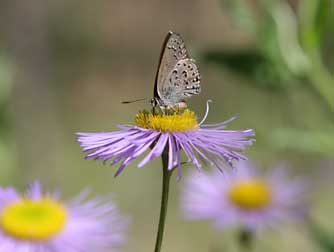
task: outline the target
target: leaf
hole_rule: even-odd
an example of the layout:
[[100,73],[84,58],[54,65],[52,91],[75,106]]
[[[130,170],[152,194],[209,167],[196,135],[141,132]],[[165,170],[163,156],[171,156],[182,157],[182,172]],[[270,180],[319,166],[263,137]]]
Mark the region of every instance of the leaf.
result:
[[304,51],[299,42],[299,38],[298,21],[296,16],[289,4],[283,1],[279,1],[272,7],[271,13],[276,25],[275,29],[276,29],[278,44],[278,50],[280,50],[281,55],[286,65],[291,72],[297,76],[305,76],[305,73],[310,70],[311,64],[310,60],[308,56]]
[[239,74],[247,75],[255,80],[254,82],[258,87],[263,88],[274,90],[285,89],[291,81],[291,77],[288,72],[283,70],[274,65],[264,56],[258,51],[254,49],[242,50],[235,50],[233,51],[220,49],[222,50],[209,50],[202,53],[201,57],[205,62],[210,63],[216,64],[222,67],[226,67]]
[[260,63],[261,65],[265,63],[265,58],[258,52],[252,49],[249,50],[238,51],[224,50],[209,50],[203,53],[202,56],[205,61],[209,63],[214,63],[226,66],[236,71],[246,74],[252,74],[257,67]]

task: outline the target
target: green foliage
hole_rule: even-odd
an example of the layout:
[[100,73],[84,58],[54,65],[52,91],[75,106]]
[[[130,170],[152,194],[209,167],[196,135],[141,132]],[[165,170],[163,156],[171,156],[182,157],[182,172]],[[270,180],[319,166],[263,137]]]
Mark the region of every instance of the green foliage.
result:
[[[327,33],[334,35],[333,31],[334,9],[332,1],[317,0],[300,2],[296,12],[287,1],[274,0],[268,1],[257,1],[255,6],[251,6],[249,1],[239,1],[223,0],[224,11],[230,15],[237,25],[254,39],[255,43],[256,51],[247,51],[243,50],[230,52],[223,49],[219,49],[214,51],[205,51],[202,53],[205,60],[229,67],[229,68],[247,75],[255,80],[258,86],[275,90],[282,88],[292,87],[296,84],[304,83],[304,87],[309,84],[321,97],[332,111],[334,111],[334,101],[333,97],[334,89],[334,78],[330,72],[322,53]],[[261,13],[255,13],[256,10]]]
[[[208,50],[201,53],[204,61],[216,64],[220,67],[226,67],[253,80],[257,88],[263,88],[275,91],[284,89],[288,93],[290,88],[311,90],[316,92],[323,102],[331,112],[330,117],[334,118],[334,77],[329,62],[333,62],[334,46],[326,46],[329,41],[333,41],[334,27],[334,2],[322,0],[300,1],[295,6],[291,6],[290,2],[281,0],[257,1],[251,5],[249,1],[241,1],[223,0],[223,9],[232,19],[242,31],[246,31],[255,43],[255,49],[246,50],[242,48],[231,51],[220,48],[216,50]],[[334,131],[332,126],[327,129],[315,131],[311,129],[285,128],[272,129],[265,137],[274,148],[291,150],[328,156],[334,156]]]
[[226,50],[220,49],[222,50],[208,50],[204,52],[201,56],[205,62],[215,64],[221,67],[226,67],[238,74],[242,74],[247,76],[251,76],[255,79],[255,83],[259,88],[263,88],[275,91],[285,89],[290,78],[289,74],[279,69],[278,70],[276,65],[270,63],[270,59],[264,57],[264,55],[259,51],[253,49],[236,51]]

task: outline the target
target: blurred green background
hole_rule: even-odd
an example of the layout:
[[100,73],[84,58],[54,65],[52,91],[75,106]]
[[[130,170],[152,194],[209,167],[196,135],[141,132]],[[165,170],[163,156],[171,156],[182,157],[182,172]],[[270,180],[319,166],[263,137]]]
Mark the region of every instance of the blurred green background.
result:
[[[161,172],[160,160],[155,160],[145,168],[137,169],[133,163],[116,179],[112,177],[117,167],[110,167],[94,161],[85,161],[74,134],[78,131],[100,131],[115,130],[118,123],[132,123],[137,110],[150,107],[145,101],[122,106],[121,101],[142,98],[150,99],[153,93],[153,83],[163,38],[169,30],[181,33],[193,57],[198,61],[202,75],[202,94],[189,100],[189,105],[201,117],[204,113],[206,99],[213,99],[208,122],[218,122],[236,115],[240,118],[230,126],[234,128],[255,128],[257,142],[246,152],[249,157],[265,169],[282,160],[289,161],[294,169],[290,173],[309,178],[312,186],[309,194],[311,214],[320,229],[330,237],[334,237],[333,203],[334,155],[334,4],[332,0],[269,1],[243,0],[144,1],[118,0],[87,1],[83,0],[33,1],[3,0],[0,5],[0,186],[14,185],[21,189],[29,182],[38,179],[48,188],[61,188],[66,198],[73,196],[85,187],[91,187],[95,194],[112,194],[124,212],[133,216],[126,251],[153,251],[160,202]],[[181,183],[173,179],[163,251],[185,251],[200,252],[237,251],[234,231],[217,232],[206,222],[189,223],[182,220],[178,206]],[[322,251],[304,226],[287,225],[278,231],[261,234],[255,251]]]

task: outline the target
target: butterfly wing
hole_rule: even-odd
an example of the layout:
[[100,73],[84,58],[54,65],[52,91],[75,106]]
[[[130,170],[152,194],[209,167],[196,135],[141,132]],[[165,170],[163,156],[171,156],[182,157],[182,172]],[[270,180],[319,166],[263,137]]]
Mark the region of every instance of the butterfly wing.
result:
[[164,81],[158,85],[158,94],[164,105],[168,106],[172,106],[195,94],[199,94],[201,90],[200,85],[200,81],[201,77],[197,65],[193,59],[186,58],[179,60],[175,66],[168,74]]
[[164,83],[168,80],[168,76],[175,67],[180,60],[188,58],[188,54],[183,40],[179,34],[170,31],[167,35],[164,41],[161,52],[160,58],[159,65],[156,76],[154,90],[154,98],[157,99],[161,98],[160,92]]

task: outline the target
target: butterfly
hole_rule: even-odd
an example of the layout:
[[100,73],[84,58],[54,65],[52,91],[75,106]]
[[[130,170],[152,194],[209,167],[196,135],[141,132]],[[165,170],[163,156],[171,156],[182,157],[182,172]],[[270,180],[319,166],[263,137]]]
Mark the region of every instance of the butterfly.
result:
[[161,108],[174,108],[182,105],[186,105],[185,100],[193,95],[199,94],[201,90],[200,81],[201,78],[198,67],[194,59],[190,58],[184,42],[182,38],[179,34],[169,31],[163,43],[158,67],[155,80],[154,91],[154,96],[151,101],[153,108],[157,105]]

